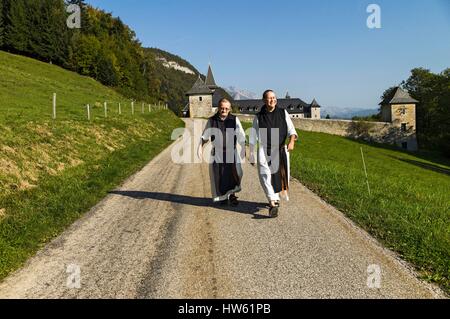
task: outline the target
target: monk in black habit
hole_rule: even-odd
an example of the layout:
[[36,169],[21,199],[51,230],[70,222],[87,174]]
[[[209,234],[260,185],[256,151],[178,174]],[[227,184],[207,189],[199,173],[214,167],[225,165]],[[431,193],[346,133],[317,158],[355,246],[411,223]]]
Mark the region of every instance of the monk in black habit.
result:
[[202,136],[201,143],[199,146],[199,157],[202,158],[202,151],[203,147],[208,141],[212,141],[212,150],[209,168],[212,196],[214,202],[219,202],[222,204],[230,203],[233,207],[238,205],[238,200],[236,193],[241,192],[241,182],[243,174],[241,163],[244,157],[239,155],[245,155],[245,133],[241,124],[238,118],[231,114],[231,103],[226,99],[222,99],[219,103],[218,112],[208,120],[207,124]]

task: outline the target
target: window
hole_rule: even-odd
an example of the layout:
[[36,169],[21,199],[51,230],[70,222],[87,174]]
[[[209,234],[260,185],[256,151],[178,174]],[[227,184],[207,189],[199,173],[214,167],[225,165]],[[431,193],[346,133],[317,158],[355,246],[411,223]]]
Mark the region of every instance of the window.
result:
[[406,132],[407,130],[407,125],[406,127],[407,124],[406,123],[402,123],[401,126],[401,132]]
[[199,98],[200,103],[203,99],[203,97],[199,97]]

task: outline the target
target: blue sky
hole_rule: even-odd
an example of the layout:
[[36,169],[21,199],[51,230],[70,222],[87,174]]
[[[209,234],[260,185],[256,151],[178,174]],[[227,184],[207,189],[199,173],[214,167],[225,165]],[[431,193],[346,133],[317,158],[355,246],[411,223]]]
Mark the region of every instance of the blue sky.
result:
[[[365,108],[376,108],[384,89],[397,84],[408,77],[413,67],[424,67],[438,73],[450,66],[450,0],[309,0],[229,0],[225,1],[203,0],[87,0],[91,4],[119,17],[133,29],[144,46],[160,48],[181,56],[190,62],[202,73],[206,73],[208,62],[212,63],[214,74],[218,84],[225,87],[231,85],[252,91],[259,94],[267,88],[272,88],[282,97],[288,89],[291,96],[301,98],[309,103],[315,97],[322,106]],[[370,3],[378,4],[381,9],[381,29],[369,29],[366,24],[369,14],[365,11]]]

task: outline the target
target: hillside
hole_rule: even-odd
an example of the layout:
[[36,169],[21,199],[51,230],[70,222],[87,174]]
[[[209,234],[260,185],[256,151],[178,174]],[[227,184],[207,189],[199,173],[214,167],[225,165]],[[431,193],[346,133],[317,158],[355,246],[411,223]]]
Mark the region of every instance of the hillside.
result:
[[[58,234],[94,205],[112,189],[126,178],[138,170],[163,149],[171,143],[170,136],[173,129],[185,125],[172,112],[153,109],[151,114],[145,104],[145,114],[141,114],[141,103],[136,102],[134,115],[132,114],[130,101],[113,90],[91,79],[49,64],[0,51],[0,132],[0,219],[0,279],[17,268],[40,247]],[[52,121],[52,94],[57,92],[57,119]],[[92,105],[90,122],[87,118],[86,103]],[[108,115],[105,119],[103,102],[108,102]],[[117,114],[120,101],[122,114]]]
[[[200,72],[188,62],[183,59],[182,58],[159,49],[151,48],[144,49],[144,50],[147,61],[149,61],[149,67],[147,76],[149,79],[149,94],[153,96],[158,96],[160,100],[167,101],[170,107],[176,114],[181,115],[181,111],[187,102],[186,93],[192,86],[195,82]],[[183,68],[182,70],[167,66],[171,61],[173,65]],[[191,71],[193,73],[186,73],[187,70]]]
[[185,93],[195,81],[199,72],[186,61],[179,57],[158,49],[145,49],[137,38],[135,32],[119,18],[99,8],[95,8],[83,1],[77,1],[81,7],[81,20],[82,28],[67,28],[66,21],[67,1],[57,0],[48,1],[44,0],[1,0],[0,5],[0,50],[31,57],[35,59],[60,66],[64,68],[92,78],[131,99],[141,100],[151,103],[167,103],[176,114],[186,103]]

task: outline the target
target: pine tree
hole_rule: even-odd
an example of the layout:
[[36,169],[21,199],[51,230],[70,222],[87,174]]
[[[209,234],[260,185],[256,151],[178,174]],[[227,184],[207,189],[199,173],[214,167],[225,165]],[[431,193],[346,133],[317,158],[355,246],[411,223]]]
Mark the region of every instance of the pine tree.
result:
[[5,25],[4,32],[4,44],[7,49],[21,53],[28,53],[28,46],[29,34],[27,18],[26,13],[26,0],[16,0],[12,1],[7,1],[6,13],[4,16],[4,21]]
[[3,46],[4,33],[3,14],[3,9],[4,7],[3,0],[0,0],[0,48],[4,47]]

